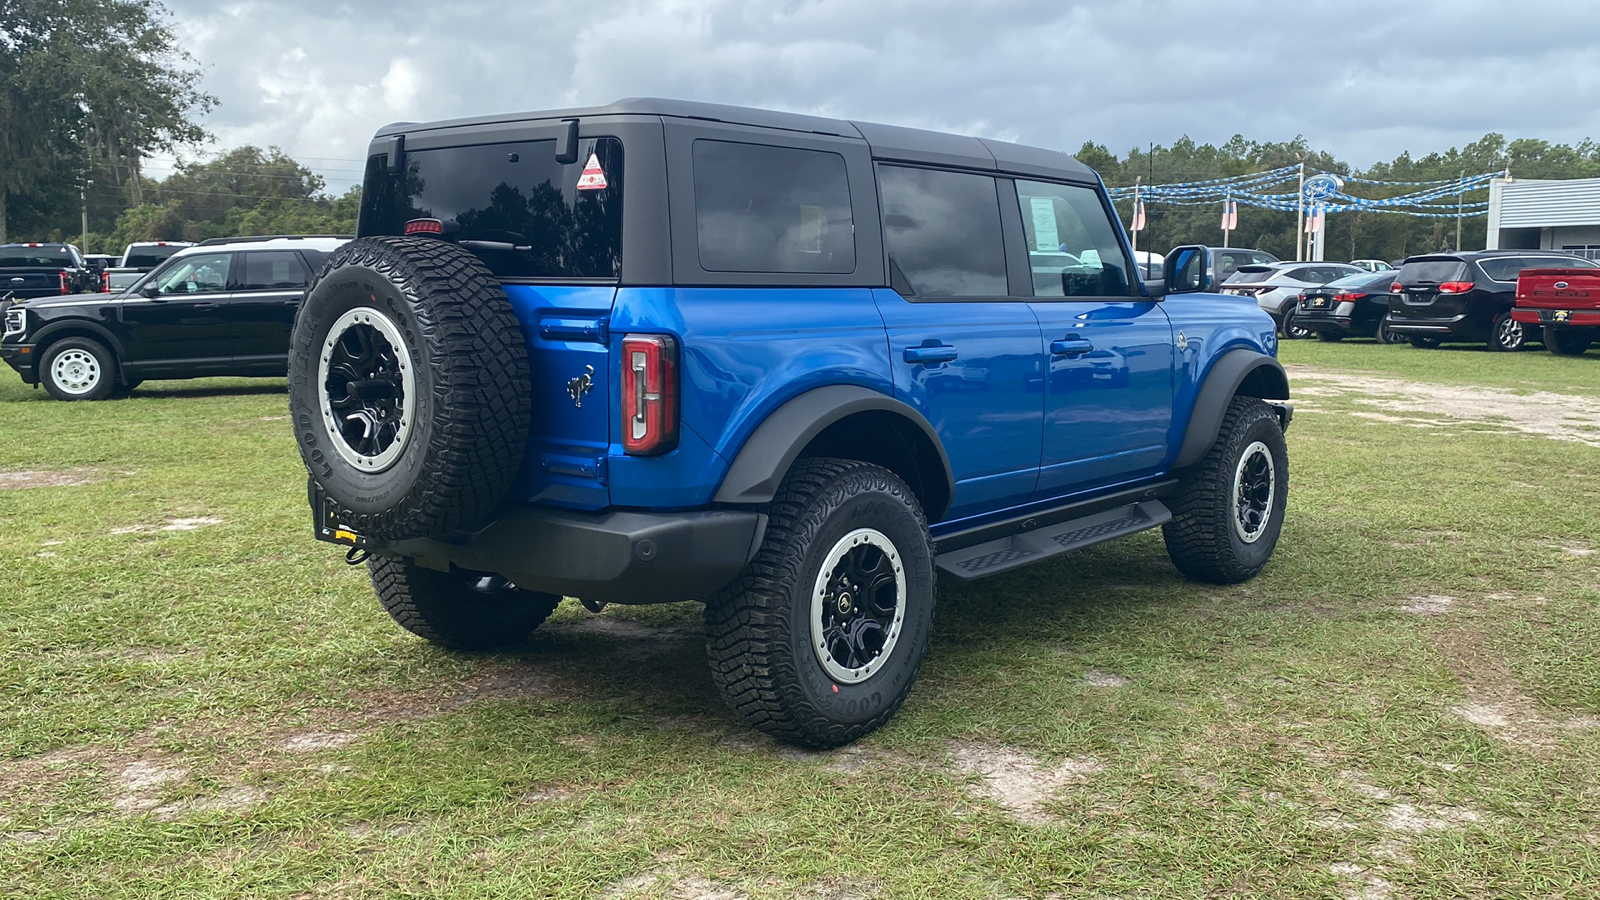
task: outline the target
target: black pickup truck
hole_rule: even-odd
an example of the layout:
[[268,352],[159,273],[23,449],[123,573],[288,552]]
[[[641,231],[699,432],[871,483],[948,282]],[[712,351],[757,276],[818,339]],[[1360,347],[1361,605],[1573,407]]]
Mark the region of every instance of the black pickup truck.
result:
[[98,276],[92,271],[74,246],[60,243],[13,243],[0,246],[0,297],[16,300],[91,292],[100,289]]

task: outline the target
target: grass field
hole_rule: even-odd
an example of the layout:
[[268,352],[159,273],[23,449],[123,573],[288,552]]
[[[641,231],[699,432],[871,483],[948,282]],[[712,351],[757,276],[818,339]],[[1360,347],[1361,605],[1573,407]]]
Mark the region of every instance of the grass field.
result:
[[1291,514],[1274,562],[1251,584],[1223,589],[1184,582],[1150,533],[982,582],[941,582],[938,623],[922,679],[897,719],[855,748],[827,755],[790,751],[738,726],[711,690],[696,605],[611,609],[596,618],[570,602],[517,653],[446,654],[404,633],[378,609],[363,572],[309,537],[303,473],[288,432],[281,381],[154,382],[122,402],[57,404],[0,369],[0,688],[0,895],[24,897],[516,897],[833,898],[1188,897],[1255,894],[1304,897],[1597,896],[1600,885],[1600,352],[1580,358],[1300,342],[1284,345],[1301,408],[1291,433]]

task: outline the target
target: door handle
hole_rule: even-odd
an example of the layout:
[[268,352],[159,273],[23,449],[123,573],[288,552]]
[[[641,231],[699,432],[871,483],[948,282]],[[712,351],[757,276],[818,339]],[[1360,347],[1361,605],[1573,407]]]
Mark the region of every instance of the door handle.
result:
[[905,348],[903,356],[906,363],[921,364],[931,364],[955,361],[958,357],[958,349],[950,345],[929,343],[921,346]]
[[1061,356],[1076,356],[1086,354],[1095,350],[1092,342],[1086,338],[1074,336],[1061,340],[1053,341],[1050,346],[1052,355]]

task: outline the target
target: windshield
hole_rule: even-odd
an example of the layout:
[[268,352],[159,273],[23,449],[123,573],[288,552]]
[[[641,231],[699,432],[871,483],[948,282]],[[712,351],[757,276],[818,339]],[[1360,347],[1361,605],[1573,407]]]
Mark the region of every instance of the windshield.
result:
[[133,248],[126,253],[120,266],[127,268],[150,268],[169,258],[180,250],[184,249],[184,245],[169,245],[165,246],[153,246]]
[[619,278],[620,272],[623,172],[623,146],[615,137],[581,141],[577,163],[558,164],[554,140],[495,144],[406,152],[406,172],[389,174],[385,156],[373,156],[366,171],[358,233],[362,235],[403,235],[408,221],[434,218],[444,223],[445,237],[474,252],[497,277],[578,278]]
[[71,254],[65,248],[51,249],[47,247],[27,248],[29,247],[0,249],[0,268],[48,267],[53,268],[70,268],[75,265]]

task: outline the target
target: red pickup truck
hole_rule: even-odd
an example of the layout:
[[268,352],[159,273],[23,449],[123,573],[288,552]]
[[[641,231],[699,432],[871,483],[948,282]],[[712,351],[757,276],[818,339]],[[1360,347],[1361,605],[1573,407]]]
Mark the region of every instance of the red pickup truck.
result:
[[1600,268],[1532,268],[1521,270],[1518,278],[1512,319],[1525,325],[1543,325],[1543,343],[1551,352],[1561,355],[1580,355],[1600,339]]

